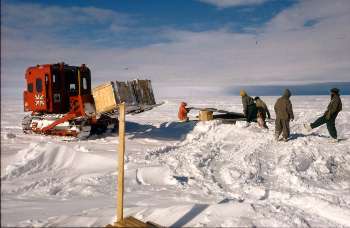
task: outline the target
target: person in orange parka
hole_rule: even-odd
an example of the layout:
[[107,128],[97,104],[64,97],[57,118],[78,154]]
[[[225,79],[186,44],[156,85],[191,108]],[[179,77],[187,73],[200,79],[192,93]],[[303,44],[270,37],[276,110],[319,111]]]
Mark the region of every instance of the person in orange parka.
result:
[[190,110],[190,108],[186,108],[187,104],[186,102],[181,102],[180,105],[178,113],[178,118],[180,121],[181,122],[185,122],[189,120],[188,116],[187,115]]

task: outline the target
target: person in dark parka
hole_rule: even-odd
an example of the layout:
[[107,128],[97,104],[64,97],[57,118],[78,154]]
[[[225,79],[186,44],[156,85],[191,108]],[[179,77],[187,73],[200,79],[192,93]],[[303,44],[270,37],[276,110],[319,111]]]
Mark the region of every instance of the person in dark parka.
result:
[[274,107],[276,115],[275,128],[275,139],[278,140],[281,133],[282,133],[283,139],[284,141],[288,141],[288,138],[290,134],[290,129],[289,122],[294,120],[294,117],[292,105],[291,100],[290,102],[291,93],[287,88],[284,92],[283,96],[279,98],[276,102]]
[[309,131],[320,126],[326,123],[328,131],[334,142],[337,142],[337,131],[335,125],[335,121],[338,115],[338,114],[342,109],[342,104],[339,93],[339,89],[335,88],[334,88],[330,90],[331,94],[331,100],[328,106],[327,105],[327,109],[323,115],[310,124],[304,124],[304,127]]
[[243,111],[248,123],[253,122],[251,121],[256,121],[257,115],[257,110],[255,102],[254,104],[254,99],[247,94],[246,91],[242,90],[240,91],[240,95],[242,98]]

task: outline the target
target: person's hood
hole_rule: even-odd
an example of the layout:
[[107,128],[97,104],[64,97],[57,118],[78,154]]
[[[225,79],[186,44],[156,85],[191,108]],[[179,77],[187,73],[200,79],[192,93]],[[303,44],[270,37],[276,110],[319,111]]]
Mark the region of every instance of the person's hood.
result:
[[283,94],[283,97],[288,98],[292,97],[291,96],[291,93],[289,89],[286,89]]
[[247,92],[244,90],[240,90],[240,96],[242,97],[247,96]]
[[187,103],[185,102],[181,102],[180,106],[184,106],[183,107],[187,106]]
[[331,93],[331,98],[338,97],[340,97],[340,95],[336,93],[331,92],[333,93]]
[[335,96],[339,96],[339,94],[340,90],[337,88],[333,88],[330,90],[331,94],[331,98],[333,98]]
[[333,88],[329,91],[332,93],[339,94],[340,90],[337,88]]

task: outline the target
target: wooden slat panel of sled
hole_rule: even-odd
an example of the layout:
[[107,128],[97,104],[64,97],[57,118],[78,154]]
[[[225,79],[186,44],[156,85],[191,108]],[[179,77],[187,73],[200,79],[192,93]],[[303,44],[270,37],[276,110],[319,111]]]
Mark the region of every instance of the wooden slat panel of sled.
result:
[[105,83],[93,88],[92,92],[95,103],[96,111],[97,113],[101,114],[115,111],[117,109],[117,105],[125,102],[128,110],[148,110],[153,108],[157,106],[155,100],[151,82],[150,80],[131,80],[133,81],[119,82],[121,81],[111,82]]
[[122,82],[116,81],[115,86],[116,96],[119,104],[120,103],[124,102],[128,105],[136,105],[137,103],[133,88],[130,86],[128,82]]
[[100,85],[94,88],[93,87],[92,93],[95,104],[96,112],[99,113],[108,112],[108,111],[116,109],[117,105],[117,103],[115,97],[114,86],[112,82],[108,82]]
[[150,80],[135,80],[131,81],[128,81],[129,86],[130,86],[133,88],[136,99],[139,104],[148,105],[153,105],[156,103],[155,100],[152,87],[151,82]]
[[151,222],[147,222],[145,223],[131,216],[125,218],[121,221],[117,222],[112,225],[110,224],[105,227],[122,227],[129,228],[127,227],[144,228],[159,228],[163,227],[155,223]]
[[126,81],[128,82],[123,82],[115,81],[116,85],[115,87],[117,99],[119,103],[124,102],[128,105],[154,105],[156,104],[152,87],[151,82],[150,80],[140,80],[136,79],[138,80]]

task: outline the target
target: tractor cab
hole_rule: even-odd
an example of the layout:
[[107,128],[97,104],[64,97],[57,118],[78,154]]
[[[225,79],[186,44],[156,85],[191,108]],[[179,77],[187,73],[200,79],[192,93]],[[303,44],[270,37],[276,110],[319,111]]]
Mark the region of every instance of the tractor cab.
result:
[[75,107],[80,105],[79,110],[83,114],[83,103],[92,103],[91,86],[91,74],[89,68],[83,65],[79,67],[75,66],[70,66],[63,63],[55,64],[38,65],[34,67],[30,67],[27,69],[25,77],[27,85],[27,89],[24,93],[24,110],[39,113],[62,114],[72,111],[73,102]]

